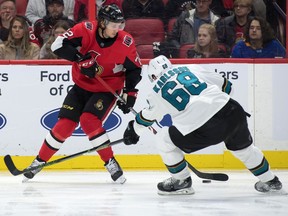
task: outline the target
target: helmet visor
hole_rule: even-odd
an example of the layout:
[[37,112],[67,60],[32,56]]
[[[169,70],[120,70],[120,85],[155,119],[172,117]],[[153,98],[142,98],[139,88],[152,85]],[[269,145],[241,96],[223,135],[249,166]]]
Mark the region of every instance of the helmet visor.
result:
[[109,21],[107,25],[106,24],[106,28],[113,30],[123,30],[125,27],[125,22],[119,23],[117,23]]

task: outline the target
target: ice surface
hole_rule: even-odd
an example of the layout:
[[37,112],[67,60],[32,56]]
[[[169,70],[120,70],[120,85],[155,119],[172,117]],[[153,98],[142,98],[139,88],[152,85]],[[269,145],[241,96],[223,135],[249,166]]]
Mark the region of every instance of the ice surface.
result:
[[[288,196],[276,194],[261,194],[254,189],[254,185],[257,180],[249,171],[216,171],[226,173],[231,178],[226,182],[220,182],[202,183],[202,179],[200,179],[192,173],[193,187],[195,191],[195,195],[185,195],[161,196],[157,194],[157,183],[169,177],[168,171],[125,171],[127,182],[123,185],[113,183],[109,174],[105,171],[90,170],[72,171],[47,171],[43,170],[33,179],[26,183],[22,183],[22,176],[13,176],[7,171],[0,172],[0,215],[18,215],[22,216],[26,215],[33,216],[59,215],[112,216],[125,216],[129,215],[146,216],[172,216],[179,215],[200,216],[205,215],[238,216],[265,216],[288,215]],[[288,170],[274,170],[275,173],[283,183],[284,189],[288,187]]]

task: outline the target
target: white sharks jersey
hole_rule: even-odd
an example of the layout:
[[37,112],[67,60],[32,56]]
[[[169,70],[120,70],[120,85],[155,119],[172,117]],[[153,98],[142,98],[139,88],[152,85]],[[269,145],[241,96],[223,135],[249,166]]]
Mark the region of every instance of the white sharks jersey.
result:
[[174,66],[168,70],[165,71],[157,80],[153,82],[154,85],[147,99],[149,106],[136,115],[136,119],[135,130],[140,132],[141,125],[146,126],[150,126],[154,120],[161,120],[165,114],[170,114],[172,118],[173,124],[184,136],[200,127],[214,115],[227,103],[230,98],[229,94],[230,94],[232,87],[231,82],[214,72],[210,72],[197,65],[189,65],[187,66]]

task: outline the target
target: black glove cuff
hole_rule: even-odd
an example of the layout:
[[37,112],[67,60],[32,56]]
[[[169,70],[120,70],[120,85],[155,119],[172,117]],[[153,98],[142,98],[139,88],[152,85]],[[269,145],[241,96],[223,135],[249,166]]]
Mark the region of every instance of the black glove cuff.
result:
[[136,93],[140,90],[133,88],[135,89],[128,89],[125,87],[124,86],[123,93],[135,92]]
[[84,55],[82,55],[82,54],[78,52],[77,54],[76,52],[76,58],[75,62],[77,62],[78,63],[87,59],[90,59],[91,58],[91,54],[89,53],[88,53]]

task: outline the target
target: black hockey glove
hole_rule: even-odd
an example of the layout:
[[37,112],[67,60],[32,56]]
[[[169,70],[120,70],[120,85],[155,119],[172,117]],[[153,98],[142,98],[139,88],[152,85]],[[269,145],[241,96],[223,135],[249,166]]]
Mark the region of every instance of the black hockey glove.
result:
[[136,133],[133,126],[134,120],[133,120],[129,122],[127,127],[125,131],[123,137],[125,146],[126,145],[136,144],[139,140],[139,136]]
[[121,109],[124,114],[126,114],[130,112],[130,108],[134,108],[133,107],[136,101],[137,97],[138,89],[132,89],[128,91],[125,89],[124,89],[122,98],[126,101],[126,104],[120,101],[117,101],[118,108]]
[[96,62],[94,57],[89,53],[87,53],[87,54],[80,58],[79,59],[77,62],[82,74],[88,77],[89,78],[94,78],[98,70],[98,66]]

